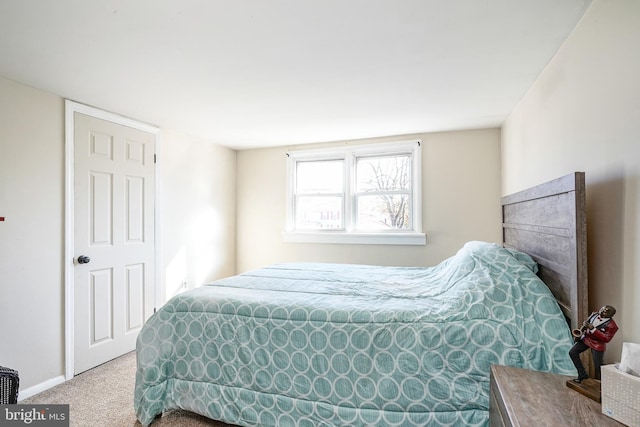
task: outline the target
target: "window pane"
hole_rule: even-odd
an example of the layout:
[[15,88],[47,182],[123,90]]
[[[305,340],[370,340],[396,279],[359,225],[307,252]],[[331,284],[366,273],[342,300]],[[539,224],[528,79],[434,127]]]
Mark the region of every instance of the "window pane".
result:
[[364,195],[357,198],[357,216],[358,220],[357,229],[364,230],[411,229],[411,225],[409,215],[409,199],[408,195],[388,195],[368,196]]
[[357,159],[357,192],[409,190],[411,173],[410,170],[410,155],[396,155],[398,156],[374,157],[361,157]]
[[343,229],[342,218],[342,197],[304,196],[297,197],[296,214],[296,229]]
[[296,163],[296,186],[298,194],[303,193],[339,193],[343,192],[343,175],[344,173],[343,160],[328,160],[326,161],[300,161]]

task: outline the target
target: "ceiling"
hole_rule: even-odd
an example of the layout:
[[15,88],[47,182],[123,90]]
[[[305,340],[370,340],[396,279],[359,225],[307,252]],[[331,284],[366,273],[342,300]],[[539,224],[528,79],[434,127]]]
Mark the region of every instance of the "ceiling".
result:
[[0,0],[0,76],[99,108],[236,149],[243,149],[439,131],[500,126],[578,23],[592,0],[201,0]]

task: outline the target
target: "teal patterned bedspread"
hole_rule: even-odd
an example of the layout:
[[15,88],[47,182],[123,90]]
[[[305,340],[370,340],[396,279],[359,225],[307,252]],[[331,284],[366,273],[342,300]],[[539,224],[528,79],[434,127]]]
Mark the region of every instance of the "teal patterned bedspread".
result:
[[138,420],[146,426],[165,410],[180,408],[235,425],[259,426],[488,425],[490,364],[500,364],[571,375],[576,373],[567,355],[572,343],[571,333],[553,296],[533,272],[538,268],[528,255],[485,242],[469,242],[454,256],[433,267],[421,268],[309,263],[280,264],[221,280],[176,296],[150,318],[137,337],[137,368],[134,405]]

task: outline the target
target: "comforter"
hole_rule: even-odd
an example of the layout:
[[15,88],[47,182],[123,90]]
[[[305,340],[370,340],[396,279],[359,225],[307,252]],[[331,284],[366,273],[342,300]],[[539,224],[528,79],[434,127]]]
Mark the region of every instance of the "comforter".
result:
[[499,364],[571,375],[576,373],[567,355],[572,343],[571,332],[553,296],[535,274],[537,266],[528,255],[490,243],[469,242],[454,256],[434,267],[420,268],[308,263],[280,264],[235,276],[177,295],[149,319],[137,338],[137,368],[134,405],[138,420],[146,426],[165,410],[181,408],[229,423],[242,426],[397,425],[487,425],[488,419],[490,365]]

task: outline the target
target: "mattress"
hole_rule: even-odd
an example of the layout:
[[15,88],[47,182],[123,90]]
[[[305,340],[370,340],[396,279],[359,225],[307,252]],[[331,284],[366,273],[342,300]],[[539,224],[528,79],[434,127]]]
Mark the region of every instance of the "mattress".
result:
[[393,267],[313,263],[278,264],[217,281],[175,296],[151,317],[140,332],[137,344],[137,367],[134,406],[139,422],[149,426],[156,416],[169,409],[184,409],[232,424],[244,426],[392,425],[488,425],[490,364],[499,364],[571,375],[576,373],[567,354],[572,344],[571,333],[554,297],[536,275],[537,265],[528,255],[490,243],[470,241],[454,256],[433,267]]

